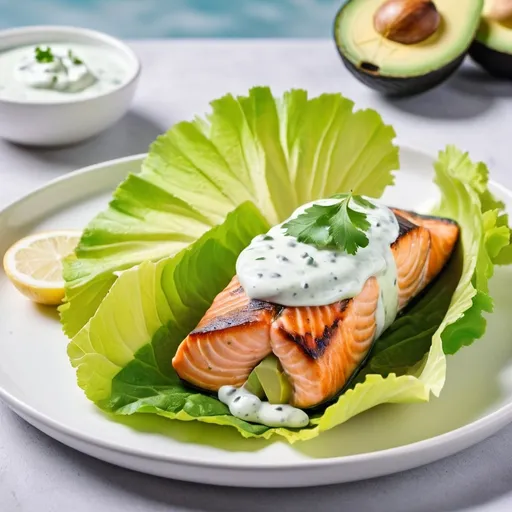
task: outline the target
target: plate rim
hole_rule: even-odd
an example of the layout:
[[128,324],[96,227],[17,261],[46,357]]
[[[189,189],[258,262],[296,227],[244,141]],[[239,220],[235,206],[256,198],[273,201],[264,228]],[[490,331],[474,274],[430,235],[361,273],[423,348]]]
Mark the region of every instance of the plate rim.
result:
[[[101,449],[146,460],[206,469],[215,469],[245,471],[276,470],[276,471],[352,465],[372,462],[379,463],[392,462],[395,458],[419,455],[444,445],[451,446],[455,440],[461,446],[466,447],[472,444],[471,439],[482,440],[512,421],[512,403],[507,404],[481,418],[439,435],[404,445],[363,453],[332,457],[312,458],[284,463],[278,460],[272,463],[264,462],[239,460],[235,462],[218,460],[214,462],[166,453],[152,454],[132,446],[127,446],[111,441],[106,441],[68,426],[27,404],[7,391],[0,384],[0,399],[4,402],[16,413],[20,411],[22,417],[34,420],[61,434]],[[118,165],[144,159],[148,153],[140,153],[106,161],[80,168],[49,181],[30,192],[13,200],[0,210],[0,218],[9,214],[9,210],[19,207],[22,203],[62,182],[72,180],[79,176]],[[435,160],[433,152],[426,151],[412,145],[397,143],[400,152],[404,150]],[[488,183],[512,200],[512,189],[492,179]],[[449,456],[453,451],[447,450],[446,454],[436,460]],[[485,435],[478,437],[483,430]],[[91,407],[96,407],[90,402]]]

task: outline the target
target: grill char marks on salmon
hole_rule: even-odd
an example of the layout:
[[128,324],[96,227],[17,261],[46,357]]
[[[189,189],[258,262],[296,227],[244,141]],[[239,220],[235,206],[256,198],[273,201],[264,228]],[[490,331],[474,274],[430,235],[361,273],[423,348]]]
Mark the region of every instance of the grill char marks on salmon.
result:
[[269,332],[271,322],[278,307],[270,303],[249,299],[243,290],[235,276],[230,283],[216,298],[196,328],[179,347],[173,359],[173,366],[181,378],[193,385],[206,390],[216,391],[223,385],[241,386],[255,366],[271,352]]
[[[335,303],[334,307],[329,306],[284,308],[272,325],[272,329],[278,329],[285,338],[298,346],[304,352],[313,359],[319,359],[324,353],[332,339],[333,333],[337,328],[340,321],[342,321],[345,315],[345,310],[350,301],[345,300]],[[314,315],[320,315],[319,321],[315,320]],[[280,327],[281,324],[286,325],[287,328]]]
[[[291,405],[303,408],[313,407],[330,399],[340,392],[368,356],[374,343],[377,330],[376,317],[380,291],[377,279],[372,277],[367,280],[362,290],[356,297],[324,306],[305,307],[280,307],[266,302],[250,300],[244,293],[235,277],[224,291],[219,294],[197,327],[181,344],[173,361],[173,366],[181,378],[195,386],[214,392],[224,385],[242,386],[253,368],[265,357],[272,352],[278,357],[292,387]],[[393,208],[399,224],[399,236],[391,246],[397,268],[398,310],[402,309],[436,277],[449,260],[459,237],[459,229],[456,223],[445,219],[425,216]]]
[[[331,398],[342,388],[367,355],[373,343],[377,326],[375,319],[379,295],[379,288],[376,278],[369,278],[361,292],[356,298],[325,306],[290,308],[285,308],[273,323],[271,329],[271,342],[272,350],[279,360],[292,385],[291,405],[304,408],[311,407]],[[308,338],[310,344],[322,347],[320,357],[311,357],[300,344],[293,341],[298,338]],[[325,325],[329,330],[329,338],[321,335]]]

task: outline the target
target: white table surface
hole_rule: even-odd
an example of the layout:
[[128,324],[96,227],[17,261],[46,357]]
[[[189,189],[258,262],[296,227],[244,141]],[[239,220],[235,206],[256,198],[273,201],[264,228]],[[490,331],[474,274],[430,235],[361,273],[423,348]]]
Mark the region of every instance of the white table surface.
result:
[[[244,93],[253,85],[270,85],[277,94],[293,87],[307,88],[313,96],[323,92],[341,91],[361,108],[374,107],[395,127],[400,142],[433,151],[451,142],[469,151],[474,158],[484,160],[491,168],[493,178],[512,186],[509,170],[512,153],[512,83],[495,83],[468,63],[453,79],[441,87],[419,97],[393,101],[385,99],[361,85],[346,72],[331,41],[255,41],[189,40],[133,42],[133,47],[143,61],[143,72],[139,88],[130,113],[114,127],[95,139],[70,148],[57,150],[31,150],[0,141],[0,208],[48,181],[80,167],[118,157],[144,152],[157,135],[176,122],[206,111],[209,101],[227,92]],[[443,461],[409,472],[369,481],[320,488],[289,490],[251,490],[218,488],[165,480],[118,468],[73,451],[34,429],[0,403],[0,512],[52,512],[253,511],[333,511],[348,510],[370,512],[512,511],[512,426],[473,448]]]

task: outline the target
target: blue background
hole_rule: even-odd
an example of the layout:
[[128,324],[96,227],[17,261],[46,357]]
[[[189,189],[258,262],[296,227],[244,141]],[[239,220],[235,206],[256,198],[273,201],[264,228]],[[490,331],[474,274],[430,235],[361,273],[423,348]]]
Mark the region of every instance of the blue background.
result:
[[0,0],[0,28],[39,24],[61,24],[81,26],[104,31],[116,36],[129,38],[194,37],[331,37],[334,16],[342,0]]

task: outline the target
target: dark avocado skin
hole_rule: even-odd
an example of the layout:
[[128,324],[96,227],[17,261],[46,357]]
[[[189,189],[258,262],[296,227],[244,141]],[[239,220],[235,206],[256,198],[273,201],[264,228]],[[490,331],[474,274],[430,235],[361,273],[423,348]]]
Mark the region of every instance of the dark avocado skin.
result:
[[472,59],[488,72],[490,74],[496,77],[512,80],[512,54],[505,53],[494,50],[480,42],[475,40],[470,48],[469,53]]
[[425,75],[410,77],[388,77],[366,72],[355,65],[343,55],[338,47],[339,53],[345,65],[352,75],[369,87],[391,97],[401,97],[410,96],[422,93],[442,83],[459,68],[463,61],[466,54],[464,54],[448,64]]

